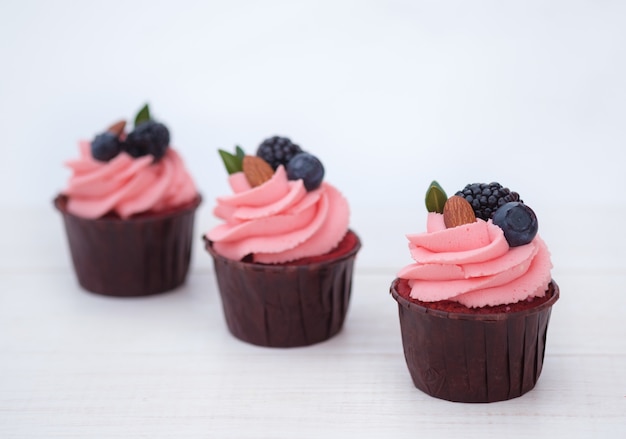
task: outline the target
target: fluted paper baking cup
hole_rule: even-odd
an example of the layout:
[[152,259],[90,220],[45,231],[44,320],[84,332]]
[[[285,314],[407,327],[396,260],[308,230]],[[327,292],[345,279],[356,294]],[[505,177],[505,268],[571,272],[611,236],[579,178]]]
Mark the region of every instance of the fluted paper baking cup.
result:
[[86,290],[103,295],[116,296],[142,296],[164,292],[175,288],[184,282],[188,271],[191,253],[195,212],[201,201],[200,196],[183,206],[163,212],[146,214],[124,219],[111,215],[96,219],[81,218],[67,211],[67,196],[60,195],[54,199],[54,205],[62,214],[74,268],[80,285]]
[[356,255],[361,246],[358,236],[350,231],[345,239],[352,239],[354,243],[347,251],[330,259],[312,263],[269,265],[231,260],[216,253],[213,249],[211,242],[205,239],[206,249],[212,256],[225,317],[229,331],[239,339],[252,344],[269,347],[292,347],[309,345],[329,339],[341,330],[347,313],[351,294],[353,267]]
[[466,313],[435,310],[409,300],[398,293],[398,286],[402,279],[395,279],[390,289],[393,298],[398,302],[399,316],[404,353],[409,372],[416,387],[433,397],[458,402],[492,402],[506,400],[518,397],[533,389],[542,371],[548,328],[552,306],[559,299],[559,289],[554,280],[548,285],[547,299],[528,304],[528,308],[513,312],[490,313],[470,312]]

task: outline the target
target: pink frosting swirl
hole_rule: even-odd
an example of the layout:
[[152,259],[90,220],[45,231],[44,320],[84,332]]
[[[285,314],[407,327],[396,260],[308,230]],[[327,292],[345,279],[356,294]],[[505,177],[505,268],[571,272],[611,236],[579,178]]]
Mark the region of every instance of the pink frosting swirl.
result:
[[504,236],[502,229],[489,221],[478,220],[473,223],[447,229],[443,221],[443,214],[429,213],[426,233],[407,235],[411,256],[416,262],[405,267],[398,273],[398,277],[409,280],[412,298],[425,302],[452,300],[471,308],[514,303],[534,297],[543,297],[551,278],[550,270],[552,266],[548,250],[543,240],[538,235],[529,244],[510,248]]
[[230,174],[229,181],[234,194],[217,198],[217,205],[214,210],[214,215],[226,222],[209,231],[206,236],[213,244],[215,251],[225,257],[236,260],[240,260],[251,253],[254,262],[265,263],[283,263],[307,257],[323,255],[336,247],[347,232],[349,220],[349,208],[346,199],[331,185],[325,182],[316,190],[307,193],[302,180],[289,181],[284,166],[279,166],[271,179],[256,187],[251,188],[242,172]]
[[83,141],[80,145],[80,158],[66,162],[67,166],[72,169],[73,173],[69,180],[67,188],[63,193],[68,196],[68,211],[78,216],[89,218],[99,218],[113,211],[122,218],[127,218],[135,214],[147,212],[157,212],[182,205],[193,200],[197,195],[196,187],[177,152],[170,147],[164,156],[156,164],[152,155],[134,158],[123,151],[109,162],[101,162],[92,158],[89,142]]

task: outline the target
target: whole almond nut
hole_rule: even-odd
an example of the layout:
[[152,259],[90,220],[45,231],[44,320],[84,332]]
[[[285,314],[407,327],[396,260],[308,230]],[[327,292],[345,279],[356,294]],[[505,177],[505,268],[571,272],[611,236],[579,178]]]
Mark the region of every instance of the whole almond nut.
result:
[[124,120],[120,120],[109,127],[106,131],[111,133],[115,135],[115,136],[119,138],[124,131],[126,123],[126,121]]
[[446,202],[443,209],[444,222],[447,228],[456,227],[465,224],[476,222],[476,217],[473,209],[469,202],[462,197],[456,195],[449,198]]
[[274,172],[271,166],[263,159],[257,156],[246,155],[243,159],[242,164],[243,171],[250,185],[254,187],[258,186],[269,180],[273,176]]

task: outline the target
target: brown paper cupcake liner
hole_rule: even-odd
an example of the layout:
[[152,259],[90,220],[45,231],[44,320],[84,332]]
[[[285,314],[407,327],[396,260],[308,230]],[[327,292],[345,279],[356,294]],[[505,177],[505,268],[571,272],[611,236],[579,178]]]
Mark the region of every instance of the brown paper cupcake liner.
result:
[[183,206],[164,212],[145,214],[126,219],[111,215],[96,219],[85,219],[67,212],[67,196],[60,195],[54,199],[54,205],[62,214],[74,268],[80,285],[86,290],[99,294],[113,296],[142,296],[164,292],[175,288],[184,282],[188,271],[190,261],[195,211],[201,202],[200,196]]
[[213,258],[216,276],[228,329],[235,337],[252,344],[268,347],[289,347],[306,346],[326,340],[337,334],[342,328],[350,300],[354,260],[361,245],[357,235],[349,231],[346,239],[353,239],[354,244],[347,252],[328,260],[305,264],[291,264],[269,265],[231,260],[215,253],[209,240],[204,239],[206,248]]
[[434,397],[457,402],[492,402],[506,400],[521,396],[534,387],[542,370],[546,344],[547,332],[552,306],[559,299],[559,288],[553,280],[549,285],[546,300],[540,300],[538,304],[529,303],[528,309],[512,312],[490,313],[464,313],[435,310],[409,300],[398,293],[398,286],[402,279],[395,279],[390,288],[391,295],[398,303],[399,315],[403,346],[406,362],[415,387]]

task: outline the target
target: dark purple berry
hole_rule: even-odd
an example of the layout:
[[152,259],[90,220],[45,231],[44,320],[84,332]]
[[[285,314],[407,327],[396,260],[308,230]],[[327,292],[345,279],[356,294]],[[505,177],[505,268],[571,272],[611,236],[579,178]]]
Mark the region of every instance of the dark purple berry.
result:
[[107,131],[96,136],[91,144],[91,153],[93,158],[98,161],[107,162],[116,157],[122,149],[122,144],[116,135]]
[[320,185],[324,176],[324,167],[318,158],[306,152],[300,152],[293,157],[287,164],[286,169],[289,180],[293,180],[302,179],[305,187],[309,191],[317,189]]
[[488,183],[475,183],[466,185],[464,189],[454,194],[465,198],[471,204],[474,210],[476,217],[485,220],[491,219],[498,208],[508,202],[521,201],[518,193],[513,192],[496,182]]
[[493,217],[493,223],[499,226],[503,231],[506,239],[510,247],[516,247],[530,243],[536,235],[538,230],[538,223],[537,218],[534,212],[531,208],[520,202],[509,202],[498,208]]
[[126,138],[125,147],[127,153],[134,157],[139,157],[151,154],[156,161],[160,160],[165,154],[170,142],[170,137],[169,130],[161,123],[150,120],[138,125]]
[[292,143],[290,139],[285,137],[274,136],[263,141],[257,150],[257,155],[265,160],[275,171],[279,165],[286,165],[294,156],[302,151],[299,145]]

